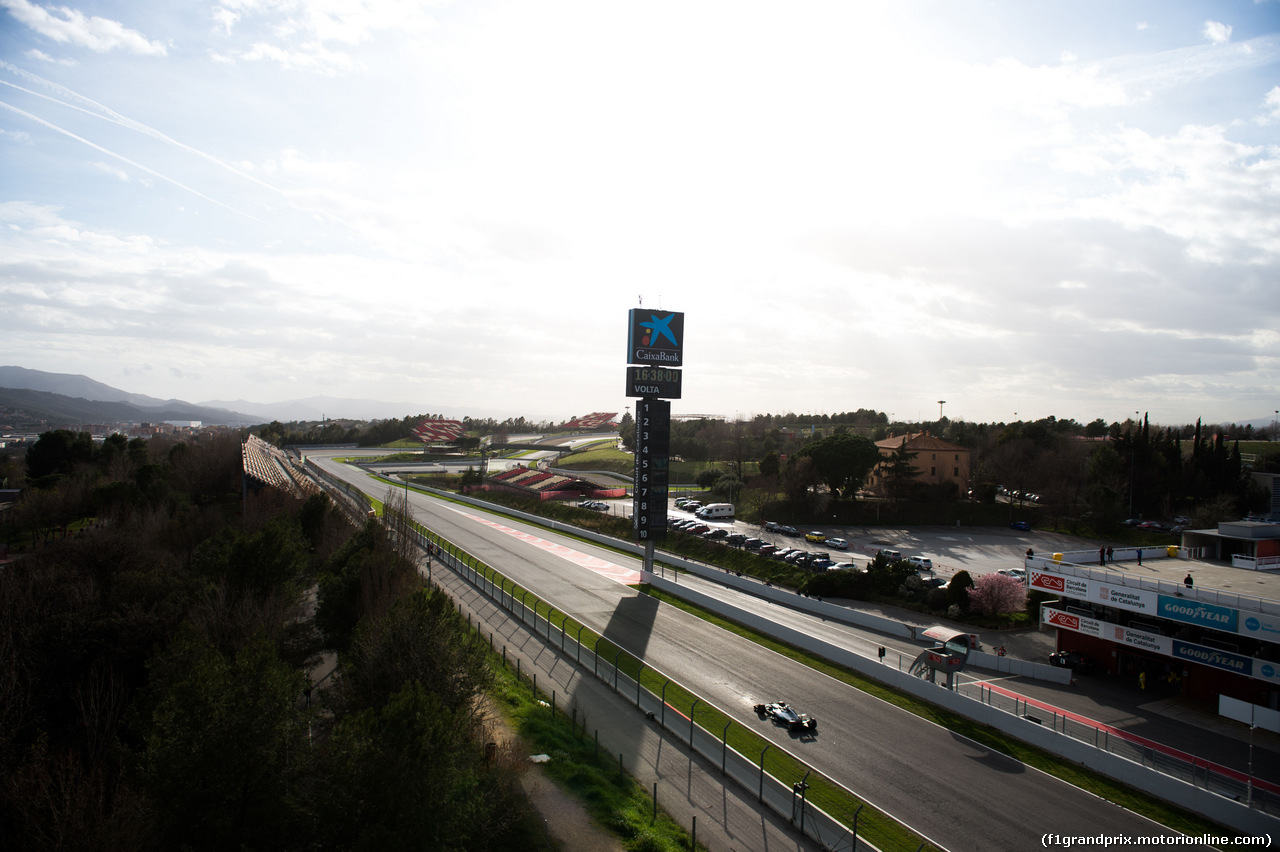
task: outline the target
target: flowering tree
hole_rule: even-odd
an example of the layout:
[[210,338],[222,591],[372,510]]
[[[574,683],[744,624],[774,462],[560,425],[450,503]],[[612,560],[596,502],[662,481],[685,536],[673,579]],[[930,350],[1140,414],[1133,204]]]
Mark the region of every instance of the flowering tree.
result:
[[992,573],[978,576],[972,588],[968,589],[970,609],[984,615],[1001,616],[1023,611],[1026,605],[1026,589],[1022,581],[1005,575]]

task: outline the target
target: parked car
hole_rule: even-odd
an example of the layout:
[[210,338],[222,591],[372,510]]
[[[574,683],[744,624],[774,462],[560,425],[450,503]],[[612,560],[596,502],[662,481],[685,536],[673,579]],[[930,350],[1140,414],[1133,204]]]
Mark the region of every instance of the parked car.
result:
[[918,556],[910,556],[907,560],[910,565],[917,571],[924,571],[930,572],[934,569],[930,558]]
[[759,551],[766,544],[763,540],[753,537],[744,539],[743,547],[748,550]]
[[739,547],[743,545],[747,539],[747,535],[740,533],[729,533],[725,539],[726,543],[732,546]]
[[771,555],[778,550],[777,546],[771,543],[762,543],[757,549],[759,554],[763,556]]
[[703,533],[703,537],[704,539],[713,541],[728,538],[728,531],[722,528],[714,528]]
[[848,547],[848,541],[842,538],[829,538],[824,542],[830,547],[840,550],[846,550]]
[[997,574],[1010,577],[1018,580],[1021,582],[1026,580],[1026,571],[1020,568],[1013,568],[1011,569],[1001,569],[996,572]]
[[1023,520],[1018,520],[1010,523],[1009,528],[1022,531],[1030,531],[1031,527],[1027,521]]
[[793,526],[785,525],[780,527],[778,531],[785,536],[794,537],[798,537],[800,534],[798,530]]
[[819,531],[811,531],[806,533],[804,537],[806,541],[818,543],[825,542],[826,538],[825,534]]
[[764,530],[771,532],[779,532],[782,526],[776,522],[772,521],[767,521],[764,525]]

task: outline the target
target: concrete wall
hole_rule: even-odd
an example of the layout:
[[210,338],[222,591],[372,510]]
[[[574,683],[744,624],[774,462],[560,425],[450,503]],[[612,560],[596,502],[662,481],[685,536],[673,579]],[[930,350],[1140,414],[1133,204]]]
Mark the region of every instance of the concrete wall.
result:
[[[1053,729],[928,682],[920,678],[748,612],[657,575],[645,573],[645,581],[664,592],[678,596],[800,648],[888,684],[925,701],[931,702],[978,722],[992,727],[1112,778],[1203,815],[1243,834],[1264,834],[1280,830],[1280,820],[1215,793],[1062,734]],[[828,607],[846,614],[851,610],[775,589],[678,558],[663,559],[690,571],[751,592],[795,607],[828,614]],[[643,556],[643,547],[520,512],[506,511],[509,515]],[[875,629],[906,638],[913,638],[906,625],[861,613],[871,623],[885,623]],[[977,652],[985,667],[1012,666],[1016,661]],[[438,491],[440,495],[493,511],[492,504]],[[825,828],[835,833],[840,824],[825,815]],[[1070,675],[1068,671],[1041,665],[1057,676]],[[778,808],[776,787],[769,806]],[[783,784],[783,795],[791,802],[791,790]]]
[[938,705],[978,722],[986,724],[1070,761],[1086,766],[1107,776],[1198,813],[1245,834],[1260,834],[1280,830],[1280,820],[1214,793],[1057,732],[1040,724],[1004,711],[886,665],[874,661],[781,625],[774,624],[723,602],[655,576],[646,574],[646,580],[665,592],[683,597],[723,616],[754,627],[769,635],[886,683],[918,698]]

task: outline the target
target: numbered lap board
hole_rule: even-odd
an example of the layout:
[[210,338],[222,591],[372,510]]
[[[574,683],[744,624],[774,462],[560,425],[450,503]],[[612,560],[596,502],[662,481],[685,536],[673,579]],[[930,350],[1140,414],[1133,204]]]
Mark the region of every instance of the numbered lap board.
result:
[[670,402],[658,399],[644,398],[637,404],[635,468],[633,508],[633,527],[637,541],[655,541],[665,539],[667,518],[667,498],[669,479]]

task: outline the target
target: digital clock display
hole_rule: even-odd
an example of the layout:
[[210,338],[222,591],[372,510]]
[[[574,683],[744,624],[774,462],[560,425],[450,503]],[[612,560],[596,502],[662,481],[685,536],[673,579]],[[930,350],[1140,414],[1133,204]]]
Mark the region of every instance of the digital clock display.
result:
[[681,385],[682,371],[674,368],[645,366],[627,366],[627,387],[626,396],[631,397],[647,397],[661,399],[681,399]]

